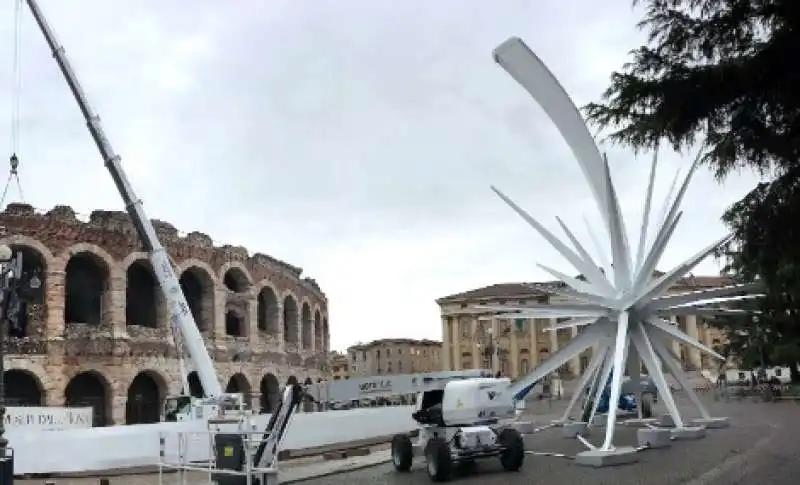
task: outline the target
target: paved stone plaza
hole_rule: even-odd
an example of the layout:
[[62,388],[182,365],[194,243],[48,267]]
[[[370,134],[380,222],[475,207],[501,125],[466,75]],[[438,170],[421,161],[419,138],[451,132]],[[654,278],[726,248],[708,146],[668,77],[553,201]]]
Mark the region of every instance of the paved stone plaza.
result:
[[[644,485],[728,485],[756,483],[760,485],[794,485],[800,475],[800,446],[797,441],[800,431],[800,405],[792,403],[709,402],[713,414],[731,417],[732,425],[729,429],[711,430],[705,440],[674,442],[671,449],[644,451],[638,464],[596,470],[580,467],[568,459],[529,455],[521,473],[504,473],[495,459],[481,462],[475,475],[454,478],[453,483],[497,485],[517,484]],[[420,462],[411,473],[397,474],[389,462],[353,471],[301,481],[305,485],[413,485],[429,482]],[[354,467],[368,465],[388,459],[388,452],[378,450],[370,456],[343,462],[326,462],[310,459],[306,462],[288,463],[284,467],[284,480],[296,480],[301,477],[349,466]],[[573,454],[582,450],[576,441],[563,439],[557,430],[550,430],[526,438],[527,449],[534,451]],[[111,477],[111,485],[155,485],[159,482],[156,476]],[[536,405],[536,420],[543,423],[556,416],[563,403],[541,404]],[[635,430],[619,427],[617,445],[634,444]],[[82,485],[97,484],[99,479],[56,479],[56,485]],[[178,476],[168,475],[163,485],[179,485]],[[206,483],[205,477],[195,476],[186,485]],[[603,438],[598,431],[591,441],[597,442]],[[25,480],[24,484],[42,483],[42,480]],[[688,410],[688,403],[679,398],[681,407]]]

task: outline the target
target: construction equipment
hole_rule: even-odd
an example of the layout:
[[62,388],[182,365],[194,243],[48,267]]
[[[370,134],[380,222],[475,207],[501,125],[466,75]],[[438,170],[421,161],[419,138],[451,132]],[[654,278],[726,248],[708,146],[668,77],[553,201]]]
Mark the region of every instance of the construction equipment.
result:
[[[207,420],[212,414],[224,414],[231,411],[241,414],[245,407],[240,393],[223,393],[212,359],[205,346],[204,339],[197,326],[175,272],[168,253],[159,240],[153,224],[144,211],[143,203],[135,194],[122,168],[120,156],[115,153],[101,125],[100,118],[91,107],[62,46],[57,41],[36,0],[25,0],[53,55],[87,124],[89,131],[118,190],[139,237],[147,252],[157,280],[167,301],[170,312],[173,335],[181,340],[175,342],[177,346],[184,345],[195,367],[205,395],[203,399],[189,399],[189,413],[185,397],[168,400],[174,420],[197,418]],[[256,454],[256,463],[274,464],[276,453],[291,416],[298,406],[302,388],[297,385],[289,385],[285,389],[278,411],[273,413],[265,430],[263,440]]]

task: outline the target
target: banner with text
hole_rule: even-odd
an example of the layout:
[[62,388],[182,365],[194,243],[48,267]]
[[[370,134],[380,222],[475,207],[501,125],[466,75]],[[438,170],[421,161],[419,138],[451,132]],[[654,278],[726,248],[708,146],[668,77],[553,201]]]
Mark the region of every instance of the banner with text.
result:
[[62,408],[58,407],[7,407],[4,422],[7,430],[15,429],[36,430],[55,430],[68,429],[91,428],[93,419],[93,407]]

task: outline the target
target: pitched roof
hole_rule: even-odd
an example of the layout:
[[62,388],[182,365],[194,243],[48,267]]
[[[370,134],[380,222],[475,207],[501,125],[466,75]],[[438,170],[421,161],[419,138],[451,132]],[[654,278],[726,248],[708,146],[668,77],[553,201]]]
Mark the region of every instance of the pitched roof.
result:
[[[504,298],[517,299],[534,298],[551,294],[550,288],[562,288],[566,286],[562,281],[547,281],[541,282],[499,283],[438,298],[436,302],[440,304],[469,300],[490,299],[500,299]],[[724,276],[696,276],[691,274],[678,280],[674,286],[685,288],[713,288],[735,284],[731,278]],[[653,276],[660,277],[666,273],[655,271]]]

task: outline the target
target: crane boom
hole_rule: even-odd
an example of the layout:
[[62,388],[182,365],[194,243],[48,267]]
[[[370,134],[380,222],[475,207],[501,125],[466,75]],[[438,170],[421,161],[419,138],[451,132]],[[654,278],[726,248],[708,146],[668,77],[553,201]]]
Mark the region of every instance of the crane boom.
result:
[[127,212],[131,218],[140,239],[148,252],[155,276],[166,298],[170,312],[171,325],[178,328],[186,349],[194,364],[204,391],[207,397],[219,397],[223,392],[202,336],[196,324],[167,252],[158,239],[154,226],[145,213],[142,202],[135,194],[121,166],[120,159],[111,146],[101,125],[99,116],[93,111],[61,45],[56,40],[54,33],[44,17],[42,12],[35,0],[25,0],[51,51],[81,111],[91,135],[122,198]]

